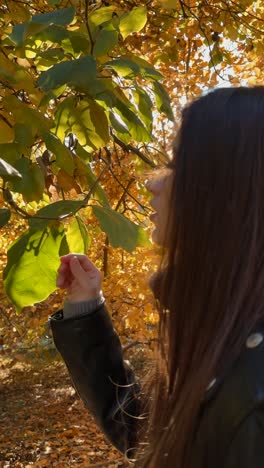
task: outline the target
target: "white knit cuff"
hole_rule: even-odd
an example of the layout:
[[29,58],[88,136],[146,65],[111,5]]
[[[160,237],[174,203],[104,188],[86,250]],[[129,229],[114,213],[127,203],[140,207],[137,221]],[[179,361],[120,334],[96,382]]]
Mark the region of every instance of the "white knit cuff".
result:
[[76,319],[86,315],[88,315],[94,312],[98,309],[104,304],[105,300],[105,299],[101,290],[98,296],[96,298],[85,301],[77,302],[71,302],[67,300],[65,301],[63,309],[63,318],[66,319]]

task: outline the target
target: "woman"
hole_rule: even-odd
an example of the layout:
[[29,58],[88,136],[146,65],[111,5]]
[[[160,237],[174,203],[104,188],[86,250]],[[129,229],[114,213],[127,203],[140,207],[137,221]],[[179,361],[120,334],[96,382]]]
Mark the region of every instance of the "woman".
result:
[[[63,256],[58,276],[58,286],[68,289],[68,300],[64,309],[50,319],[55,342],[65,361],[80,396],[93,413],[98,423],[115,446],[121,451],[137,458],[135,466],[147,468],[264,468],[264,112],[264,87],[218,89],[196,100],[183,111],[181,127],[174,148],[173,158],[166,171],[149,181],[148,188],[153,194],[152,206],[157,211],[153,218],[155,225],[153,239],[166,247],[158,275],[152,282],[153,291],[158,300],[160,317],[159,332],[159,356],[156,372],[149,391],[143,396],[131,370],[123,360],[120,343],[107,313],[101,292],[101,274],[85,256]],[[146,395],[149,415],[145,424],[144,416]],[[137,444],[137,451],[129,453]]]

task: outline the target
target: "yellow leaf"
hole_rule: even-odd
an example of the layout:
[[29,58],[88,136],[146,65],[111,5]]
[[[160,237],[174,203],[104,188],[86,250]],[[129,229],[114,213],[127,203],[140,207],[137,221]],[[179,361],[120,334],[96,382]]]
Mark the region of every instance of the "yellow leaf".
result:
[[159,2],[164,8],[171,9],[175,9],[176,7],[176,0],[159,0]]

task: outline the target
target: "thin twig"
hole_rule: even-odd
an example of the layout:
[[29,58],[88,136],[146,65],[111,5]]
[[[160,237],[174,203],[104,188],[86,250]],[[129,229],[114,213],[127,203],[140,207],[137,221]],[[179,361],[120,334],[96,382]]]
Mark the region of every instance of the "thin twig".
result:
[[132,184],[135,180],[134,176],[133,178],[130,179],[127,185],[124,189],[124,191],[121,197],[117,203],[116,208],[115,206],[115,211],[119,211],[118,210],[122,203],[125,199],[126,195],[128,194],[128,190]]

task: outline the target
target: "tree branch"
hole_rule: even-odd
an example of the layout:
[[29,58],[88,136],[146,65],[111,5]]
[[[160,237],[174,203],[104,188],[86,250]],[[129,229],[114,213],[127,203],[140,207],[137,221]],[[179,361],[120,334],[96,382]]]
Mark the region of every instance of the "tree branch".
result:
[[95,42],[93,39],[89,23],[89,10],[90,2],[89,0],[85,0],[85,22],[89,37],[91,44],[91,48],[90,52],[92,56],[93,55],[94,45],[95,47]]
[[185,6],[182,0],[179,0],[179,4],[180,3],[183,15],[184,18],[188,18],[188,16],[185,10]]
[[155,163],[152,161],[146,156],[137,148],[133,146],[130,144],[126,144],[121,140],[112,132],[111,133],[113,138],[115,143],[116,143],[127,153],[131,152],[135,154],[142,160],[147,164],[153,168],[153,169],[157,167]]

